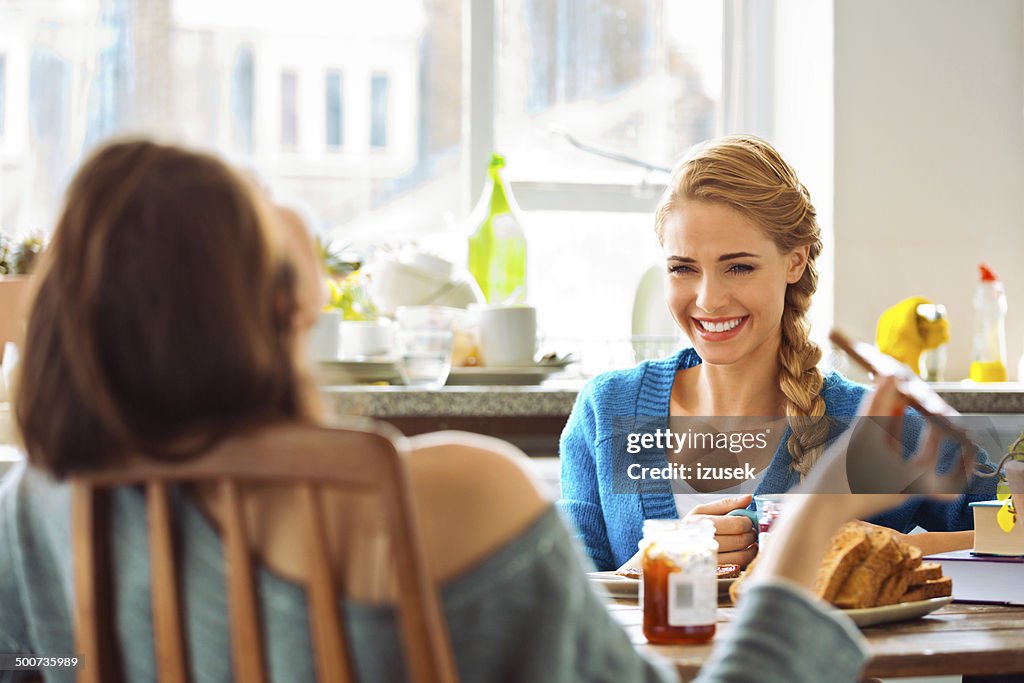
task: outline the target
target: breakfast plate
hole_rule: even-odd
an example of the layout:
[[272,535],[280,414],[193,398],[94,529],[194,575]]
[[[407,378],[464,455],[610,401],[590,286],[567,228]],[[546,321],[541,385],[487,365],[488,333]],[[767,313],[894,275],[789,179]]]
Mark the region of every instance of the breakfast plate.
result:
[[379,382],[388,382],[394,384],[401,384],[402,380],[396,360],[385,358],[373,360],[321,360],[317,362],[316,377],[319,385],[342,385],[361,384]]
[[920,618],[951,603],[954,598],[948,596],[923,600],[869,608],[842,610],[860,628]]
[[536,385],[551,376],[561,371],[574,361],[570,359],[544,361],[538,363],[513,366],[492,366],[452,367],[447,381],[447,385]]
[[[588,572],[588,577],[593,584],[601,586],[611,597],[622,598],[638,598],[640,580],[619,575],[612,571],[602,571],[600,572]],[[718,593],[720,598],[728,598],[729,587],[737,578],[717,579]]]
[[588,572],[587,576],[593,584],[601,586],[607,593],[613,597],[628,598],[637,598],[639,593],[640,580],[617,575],[614,571],[597,571],[595,572]]

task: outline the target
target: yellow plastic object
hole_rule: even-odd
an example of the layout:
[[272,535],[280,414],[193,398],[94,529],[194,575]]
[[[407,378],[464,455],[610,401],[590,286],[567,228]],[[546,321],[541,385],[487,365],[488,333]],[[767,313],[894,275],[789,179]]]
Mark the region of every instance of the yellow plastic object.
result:
[[880,317],[876,331],[876,342],[879,350],[909,366],[915,373],[919,373],[920,357],[923,351],[937,347],[949,340],[949,329],[948,322],[944,317],[932,322],[917,315],[918,305],[934,303],[923,297],[910,297],[885,310]]
[[997,522],[1001,530],[1007,533],[1011,533],[1016,522],[1016,513],[1011,500],[1007,500],[997,513]]
[[1007,372],[1004,364],[1000,361],[980,362],[971,362],[969,373],[970,380],[977,382],[1000,382],[1007,381]]

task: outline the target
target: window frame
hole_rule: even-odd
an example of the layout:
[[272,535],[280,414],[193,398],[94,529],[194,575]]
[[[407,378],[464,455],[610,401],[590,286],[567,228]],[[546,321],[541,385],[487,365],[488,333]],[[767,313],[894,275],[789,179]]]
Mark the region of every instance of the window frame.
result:
[[[759,0],[753,3],[742,0],[723,0],[723,78],[722,105],[717,124],[718,134],[724,130],[744,130],[770,138],[773,112],[774,34],[775,0]],[[469,109],[463,118],[463,207],[467,214],[481,193],[491,152],[495,149],[496,93],[497,71],[495,53],[498,0],[463,0],[463,101]],[[638,173],[639,181],[634,183],[595,184],[568,181],[558,182],[512,181],[511,186],[520,207],[525,210],[565,211],[652,212],[664,188]]]
[[6,51],[0,51],[0,142],[4,139],[8,125],[6,112],[8,99],[7,95],[8,69],[8,57]]

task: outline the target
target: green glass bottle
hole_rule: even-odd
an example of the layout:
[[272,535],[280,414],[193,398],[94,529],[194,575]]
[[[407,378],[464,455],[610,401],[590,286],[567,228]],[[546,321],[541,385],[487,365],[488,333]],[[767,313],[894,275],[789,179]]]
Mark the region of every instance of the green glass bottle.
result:
[[468,269],[477,281],[488,303],[503,303],[515,293],[514,302],[524,301],[526,297],[526,241],[517,206],[509,188],[503,180],[500,173],[505,164],[504,158],[496,153],[492,155],[488,170],[488,176],[480,199],[472,214],[471,223],[475,227],[469,238]]

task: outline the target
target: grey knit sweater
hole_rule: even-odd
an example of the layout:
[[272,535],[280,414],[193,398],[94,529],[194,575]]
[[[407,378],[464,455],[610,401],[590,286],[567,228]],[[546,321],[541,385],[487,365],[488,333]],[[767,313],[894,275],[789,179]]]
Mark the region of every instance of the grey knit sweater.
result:
[[[517,538],[442,588],[442,598],[462,682],[479,682],[675,681],[668,663],[641,656],[585,579],[582,554],[552,507]],[[20,464],[0,480],[0,653],[73,654],[69,489]],[[858,634],[849,622],[783,585],[764,585],[748,592],[730,640],[719,643],[714,661],[705,667],[701,682],[751,681],[796,683],[827,680],[854,681],[866,657]],[[232,681],[220,540],[206,519],[189,501],[175,495],[174,512],[182,537],[181,566],[192,679],[198,682]],[[139,491],[121,488],[112,499],[117,626],[127,681],[155,681],[144,501]],[[269,678],[274,682],[314,680],[303,589],[264,570],[259,575]],[[405,675],[393,610],[349,603],[344,606],[360,681],[404,681]],[[46,681],[73,681],[71,670],[50,670]],[[0,671],[0,683],[18,680],[16,672]]]

